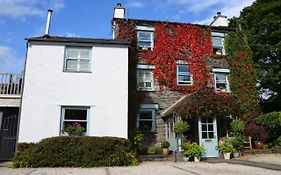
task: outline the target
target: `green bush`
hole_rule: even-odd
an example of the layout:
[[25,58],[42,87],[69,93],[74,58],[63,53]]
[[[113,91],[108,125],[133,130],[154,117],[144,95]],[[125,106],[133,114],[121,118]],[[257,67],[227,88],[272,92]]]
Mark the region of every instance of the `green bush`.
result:
[[192,143],[188,145],[187,144],[187,148],[184,152],[184,155],[188,157],[196,157],[198,158],[202,156],[205,151],[205,148],[204,147],[199,145],[195,142]]
[[12,161],[13,161],[13,167],[17,168],[20,167],[87,167],[110,166],[124,166],[133,165],[137,164],[134,154],[129,152],[130,146],[130,141],[126,139],[113,137],[84,137],[71,136],[67,137],[55,137],[44,139],[36,144],[30,145],[22,144],[18,144],[18,148],[15,156]]
[[162,141],[161,143],[161,147],[164,148],[169,148],[170,144],[168,141]]
[[275,143],[276,145],[281,146],[281,136],[280,136],[276,139]]
[[268,132],[271,139],[271,141],[276,140],[281,134],[281,127],[280,123],[279,118],[281,114],[281,112],[270,112],[272,113],[262,114],[258,116],[257,115],[256,122],[264,127],[267,131]]
[[233,120],[230,124],[231,130],[234,136],[237,135],[242,135],[244,131],[244,124],[241,120],[237,119]]
[[181,134],[189,129],[189,127],[190,127],[188,123],[183,121],[184,120],[177,120],[174,125],[174,133],[177,134]]
[[156,144],[154,145],[149,147],[147,153],[150,154],[162,154],[162,148],[160,144]]

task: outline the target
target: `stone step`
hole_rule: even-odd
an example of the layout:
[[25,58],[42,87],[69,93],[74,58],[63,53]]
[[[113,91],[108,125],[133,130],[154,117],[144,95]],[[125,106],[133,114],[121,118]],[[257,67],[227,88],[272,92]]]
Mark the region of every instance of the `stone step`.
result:
[[161,155],[139,155],[138,158],[140,161],[165,161],[169,160],[169,158],[165,156]]

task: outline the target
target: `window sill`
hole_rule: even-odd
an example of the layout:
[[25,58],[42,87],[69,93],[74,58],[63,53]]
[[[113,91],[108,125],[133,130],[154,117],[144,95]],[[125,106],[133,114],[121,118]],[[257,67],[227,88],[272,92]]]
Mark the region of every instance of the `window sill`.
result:
[[67,73],[93,73],[90,71],[67,71],[65,70],[62,72]]
[[177,83],[178,86],[192,86],[193,85],[192,81],[191,83],[183,84],[181,84]]

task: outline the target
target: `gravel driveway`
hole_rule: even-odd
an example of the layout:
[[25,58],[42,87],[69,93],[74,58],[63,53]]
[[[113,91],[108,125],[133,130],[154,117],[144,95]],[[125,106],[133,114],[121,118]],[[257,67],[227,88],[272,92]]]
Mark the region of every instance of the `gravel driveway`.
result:
[[242,174],[253,175],[280,175],[281,173],[280,171],[269,170],[260,168],[234,164],[218,163],[214,164],[201,162],[197,163],[189,162],[191,163],[167,162],[144,162],[138,166],[128,167],[120,167],[98,168],[36,168],[38,169],[27,168],[15,169],[3,167],[0,168],[0,174],[3,175],[71,175],[133,175],[194,175],[200,175],[206,174],[211,175],[215,174],[228,175],[238,175]]

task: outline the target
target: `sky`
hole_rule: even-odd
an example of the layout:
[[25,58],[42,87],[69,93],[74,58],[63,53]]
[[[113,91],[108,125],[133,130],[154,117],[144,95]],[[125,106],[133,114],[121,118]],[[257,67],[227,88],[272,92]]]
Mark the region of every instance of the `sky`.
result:
[[240,11],[245,7],[252,4],[255,0],[165,0],[0,0],[0,73],[22,73],[24,68],[24,64],[26,52],[26,38],[44,35],[48,8],[53,10],[50,31],[50,35],[73,37],[100,38],[111,38],[111,21],[113,14],[113,10],[118,1],[128,9],[128,18],[156,20],[202,24],[209,24],[218,11],[230,18],[234,16],[239,16]]

